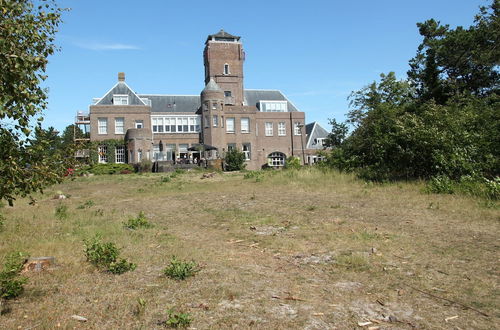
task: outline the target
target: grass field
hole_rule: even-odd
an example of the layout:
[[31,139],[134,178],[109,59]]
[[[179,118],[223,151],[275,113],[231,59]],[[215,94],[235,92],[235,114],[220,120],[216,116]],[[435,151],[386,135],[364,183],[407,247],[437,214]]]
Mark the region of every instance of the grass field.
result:
[[[0,237],[0,259],[11,251],[25,251],[33,257],[52,256],[56,257],[56,267],[46,271],[25,273],[30,279],[21,297],[3,303],[0,327],[8,329],[87,328],[91,329],[162,328],[169,310],[190,314],[192,328],[331,329],[353,329],[364,323],[366,329],[492,329],[499,325],[499,209],[480,200],[453,195],[423,194],[421,184],[368,184],[344,174],[307,169],[302,171],[279,171],[262,173],[216,173],[213,177],[202,179],[202,172],[183,173],[166,180],[167,174],[99,176],[80,178],[52,187],[37,197],[37,204],[31,207],[26,200],[18,200],[13,208],[4,206],[0,211],[6,218]],[[138,265],[134,271],[114,275],[98,269],[85,260],[83,241],[97,234],[121,247],[121,257]],[[197,263],[200,269],[195,275],[184,280],[171,279],[162,274],[172,257]],[[153,227],[133,230],[125,228],[124,222],[142,212]],[[58,190],[71,197],[64,200],[51,199]],[[71,315],[80,315],[89,320],[84,323],[74,319]]]

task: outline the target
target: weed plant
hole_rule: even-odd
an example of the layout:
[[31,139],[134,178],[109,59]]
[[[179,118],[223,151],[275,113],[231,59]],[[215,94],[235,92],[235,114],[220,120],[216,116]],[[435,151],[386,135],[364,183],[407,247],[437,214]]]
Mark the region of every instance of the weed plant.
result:
[[183,280],[191,276],[193,276],[199,271],[197,263],[193,261],[189,262],[180,260],[178,260],[176,256],[173,256],[168,267],[165,268],[163,272],[166,276],[176,280]]
[[60,220],[64,220],[68,218],[68,207],[64,204],[60,203],[60,204],[56,206],[55,213],[56,218]]
[[101,269],[104,269],[114,274],[121,274],[126,272],[135,270],[136,265],[128,262],[123,258],[118,259],[120,251],[113,242],[102,242],[101,236],[97,235],[94,237],[84,241],[85,249],[84,251],[87,259],[90,263]]
[[127,222],[124,222],[124,226],[129,229],[133,229],[133,230],[141,228],[151,228],[152,224],[148,221],[143,211],[140,211],[137,217],[133,218],[129,218]]
[[77,209],[84,209],[89,208],[95,205],[94,201],[92,200],[87,200],[87,201],[77,207]]
[[191,324],[192,320],[190,313],[184,313],[178,312],[172,309],[168,310],[167,311],[167,318],[165,321],[161,322],[161,324],[167,327],[174,328],[185,328],[189,326]]

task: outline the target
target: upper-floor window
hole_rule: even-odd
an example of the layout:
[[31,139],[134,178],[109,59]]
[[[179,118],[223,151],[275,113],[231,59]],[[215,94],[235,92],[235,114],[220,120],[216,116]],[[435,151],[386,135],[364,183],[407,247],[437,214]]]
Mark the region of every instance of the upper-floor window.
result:
[[163,118],[152,117],[152,128],[154,133],[162,133],[164,130],[164,122]]
[[224,63],[224,73],[225,75],[229,75],[230,73],[229,66],[230,65],[226,63],[225,65]]
[[301,135],[301,129],[303,125],[299,122],[295,122],[294,125],[294,135]]
[[226,132],[230,133],[234,133],[235,131],[234,125],[235,121],[235,118],[233,117],[229,118],[226,118]]
[[140,129],[138,128],[143,128],[144,126],[143,120],[136,120],[135,123],[135,128]]
[[217,115],[213,115],[212,118],[212,125],[213,127],[217,127],[218,125],[218,117]]
[[287,112],[288,110],[287,105],[287,101],[260,101],[260,111],[265,112]]
[[316,145],[323,146],[325,145],[325,138],[318,138],[314,139],[316,140]]
[[122,117],[118,118],[115,118],[115,134],[124,134],[124,118]]
[[232,96],[232,92],[230,91],[224,91],[224,96],[227,97],[231,97]]
[[273,136],[273,123],[271,122],[266,122],[265,125],[265,135],[268,136]]
[[285,122],[279,122],[278,125],[278,136],[285,136],[286,134],[286,126]]
[[107,118],[98,118],[98,134],[107,134]]
[[204,120],[204,126],[205,128],[209,128],[210,127],[210,123],[209,116],[207,115],[205,115]]
[[247,117],[243,117],[240,122],[241,126],[241,132],[244,133],[249,133],[250,121],[251,120]]
[[129,96],[127,95],[123,95],[115,94],[117,95],[113,95],[113,104],[116,105],[128,105],[129,103]]
[[212,102],[212,109],[215,110],[217,109],[217,102]]

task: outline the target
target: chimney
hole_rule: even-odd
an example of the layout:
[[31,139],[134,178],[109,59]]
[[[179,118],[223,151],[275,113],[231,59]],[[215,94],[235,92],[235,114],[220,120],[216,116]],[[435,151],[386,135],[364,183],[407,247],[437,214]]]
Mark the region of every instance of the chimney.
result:
[[119,72],[118,75],[118,80],[119,82],[124,81],[125,81],[125,73],[123,72]]

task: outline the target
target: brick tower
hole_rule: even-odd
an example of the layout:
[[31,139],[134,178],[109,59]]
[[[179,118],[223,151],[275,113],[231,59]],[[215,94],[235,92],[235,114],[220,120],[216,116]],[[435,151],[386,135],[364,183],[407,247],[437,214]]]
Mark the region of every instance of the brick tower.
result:
[[221,29],[217,34],[209,35],[205,44],[204,54],[205,76],[205,84],[209,83],[212,78],[224,93],[224,104],[231,105],[243,105],[244,100],[243,83],[243,64],[245,55],[243,49],[239,36],[234,36]]

